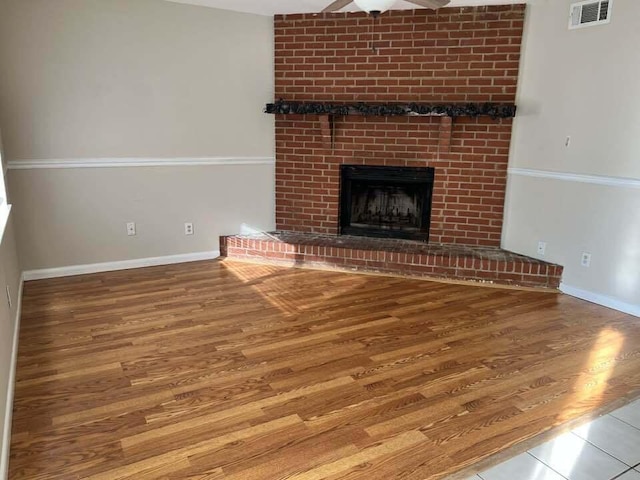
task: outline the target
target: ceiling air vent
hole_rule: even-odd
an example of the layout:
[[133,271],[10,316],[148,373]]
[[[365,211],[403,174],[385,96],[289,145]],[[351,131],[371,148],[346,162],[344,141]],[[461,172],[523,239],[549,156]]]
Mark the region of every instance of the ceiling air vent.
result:
[[610,22],[611,11],[613,0],[589,0],[571,4],[569,28],[574,29],[605,24]]

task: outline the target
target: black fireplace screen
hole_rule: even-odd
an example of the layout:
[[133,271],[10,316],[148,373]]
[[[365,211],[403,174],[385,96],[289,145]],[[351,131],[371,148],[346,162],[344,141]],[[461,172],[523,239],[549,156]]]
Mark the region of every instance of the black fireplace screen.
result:
[[340,230],[342,234],[413,239],[428,241],[434,173],[433,168],[380,167],[343,165],[341,171],[341,193]]

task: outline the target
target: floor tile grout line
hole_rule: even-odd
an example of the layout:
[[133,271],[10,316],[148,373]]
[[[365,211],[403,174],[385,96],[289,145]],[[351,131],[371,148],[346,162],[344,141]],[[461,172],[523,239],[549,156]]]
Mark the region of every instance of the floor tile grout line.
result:
[[[626,463],[626,462],[610,453],[604,450],[587,439],[582,438],[581,436],[577,434],[572,430],[571,429],[570,433],[589,444],[609,456],[622,463],[622,464],[631,468],[635,468],[634,467]],[[596,420],[603,418],[610,415],[611,414],[607,414],[602,416],[597,419]],[[594,420],[584,425],[585,426],[589,425],[590,426],[595,420]]]
[[633,468],[629,468],[631,469],[626,470],[623,472],[608,480],[615,480],[620,478],[624,475],[630,472],[635,470]]
[[540,459],[533,454],[529,451],[525,452],[540,463],[544,465],[551,470],[556,473],[561,477],[566,480],[570,480],[568,478]]
[[[621,463],[626,467],[629,466],[624,462],[594,445],[586,440],[580,437],[571,431],[567,432],[584,442],[588,443],[608,456]],[[558,472],[549,465],[542,460],[535,456],[531,451],[526,451],[536,459],[547,466],[555,472],[564,478],[570,480],[559,472]],[[554,440],[549,440],[552,441]]]
[[[635,425],[631,424],[620,418],[615,416],[614,413],[619,410],[617,410],[613,412],[608,414],[608,416],[610,416],[623,423],[639,431],[640,431],[640,428],[636,427]],[[638,408],[640,409],[640,405]]]

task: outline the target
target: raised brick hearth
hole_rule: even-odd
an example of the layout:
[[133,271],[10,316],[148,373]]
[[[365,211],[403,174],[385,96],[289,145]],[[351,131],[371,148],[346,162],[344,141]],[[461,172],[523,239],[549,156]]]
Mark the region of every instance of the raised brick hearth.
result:
[[270,233],[221,237],[221,253],[227,258],[277,264],[329,268],[352,271],[389,273],[410,276],[466,280],[532,287],[557,288],[560,283],[563,267],[491,247],[476,247],[455,245],[445,246],[406,240],[296,233],[292,232],[272,232]]
[[[275,98],[288,107],[276,112],[276,233],[225,237],[221,241],[222,255],[237,259],[417,276],[481,281],[524,286],[558,288],[563,267],[500,250],[512,119],[473,115],[468,108],[463,115],[443,116],[377,116],[370,110],[331,110],[331,114],[291,114],[290,101],[328,104],[387,103],[446,105],[468,104],[515,104],[525,5],[492,6],[388,11],[375,20],[364,13],[281,15],[275,17]],[[430,167],[429,195],[401,186],[358,186],[359,197],[385,191],[390,203],[371,202],[349,203],[353,191],[344,181],[341,207],[341,169],[343,165],[402,167]],[[397,237],[396,227],[406,229],[404,238],[419,238],[406,233],[414,228],[428,243],[406,240],[346,236],[339,233],[370,235],[372,218]],[[344,211],[347,205],[357,205],[353,211]],[[401,219],[391,228],[389,219]],[[391,183],[386,176],[377,181]],[[428,205],[430,217],[424,213]]]

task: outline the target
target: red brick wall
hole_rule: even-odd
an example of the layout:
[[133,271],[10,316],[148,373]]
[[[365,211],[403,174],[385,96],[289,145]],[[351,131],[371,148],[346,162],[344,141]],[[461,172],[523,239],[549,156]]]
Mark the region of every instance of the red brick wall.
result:
[[[278,15],[275,20],[275,50],[276,98],[296,101],[465,103],[470,102],[514,103],[515,98],[524,13],[524,5],[387,12],[375,22],[364,14]],[[439,143],[440,119],[431,117],[334,117],[334,148],[325,148],[318,116],[277,115],[276,124],[276,221],[278,229],[324,233],[338,233],[339,167],[340,163],[400,166],[430,166],[436,169],[431,231],[431,242],[477,245],[500,245],[508,155],[512,125],[512,120],[458,118],[454,120],[450,147]],[[372,39],[377,49],[375,53],[371,49]]]

